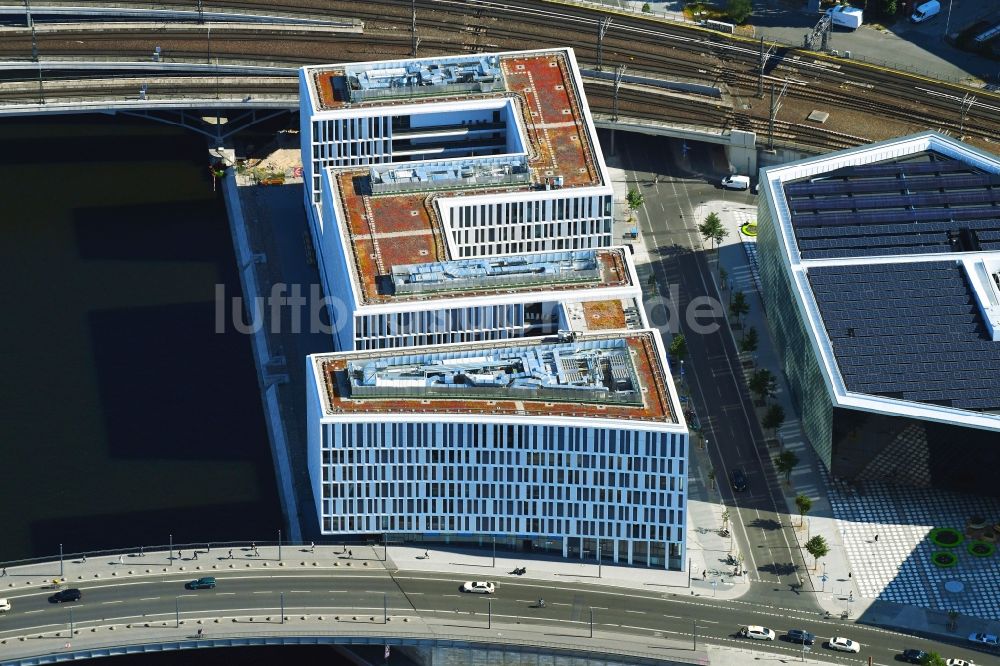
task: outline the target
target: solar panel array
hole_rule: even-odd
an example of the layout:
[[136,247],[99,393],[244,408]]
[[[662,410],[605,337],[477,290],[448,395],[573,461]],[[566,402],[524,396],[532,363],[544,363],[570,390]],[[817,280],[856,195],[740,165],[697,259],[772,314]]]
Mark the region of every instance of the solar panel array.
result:
[[850,391],[979,411],[1000,409],[1000,343],[990,340],[962,266],[952,261],[818,267],[809,268],[808,277],[846,385]]
[[920,254],[1000,249],[1000,175],[982,172],[962,162],[928,151],[897,161],[847,167],[805,180],[786,183],[784,187],[800,252],[803,259]]

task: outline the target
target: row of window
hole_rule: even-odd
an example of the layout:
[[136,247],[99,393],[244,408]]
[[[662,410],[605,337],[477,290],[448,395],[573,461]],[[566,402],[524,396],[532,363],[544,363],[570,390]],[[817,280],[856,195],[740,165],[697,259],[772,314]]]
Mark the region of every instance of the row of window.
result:
[[[501,480],[502,470],[498,476],[496,466],[507,466],[512,473],[513,469],[550,468],[544,471],[576,475],[589,469],[632,472],[673,473],[673,458],[665,456],[643,455],[624,453],[612,456],[603,454],[542,452],[522,450],[415,448],[399,449],[346,448],[323,450],[323,465],[372,465],[382,467],[392,465],[394,469],[403,469],[399,464],[406,463],[407,476],[421,480],[428,478],[425,464],[452,466],[443,468],[445,474],[456,474],[460,481],[463,477],[463,470],[471,464],[487,465],[494,469],[494,480]],[[579,482],[578,476],[569,476],[570,482]],[[561,475],[556,482],[564,482]]]
[[482,204],[474,206],[464,205],[456,208],[450,220],[452,228],[457,230],[493,227],[503,225],[529,224],[536,222],[554,222],[583,219],[608,218],[612,217],[612,199],[610,195],[581,196],[553,199],[518,201],[507,201],[491,204]]
[[505,329],[513,329],[523,326],[525,322],[525,306],[521,304],[431,310],[407,311],[386,314],[355,316],[355,335],[357,339],[420,334]]
[[631,540],[655,540],[677,543],[682,542],[683,528],[676,525],[683,523],[683,516],[673,525],[646,523],[625,524],[607,521],[585,521],[569,519],[501,516],[452,516],[430,515],[347,515],[337,512],[326,512],[323,521],[325,534],[375,533],[380,532],[437,532],[444,531],[505,533],[523,535],[549,535],[572,538],[581,536]]
[[[381,449],[392,451],[398,449],[396,461],[410,463],[417,462],[417,449],[452,449],[572,452],[590,454],[610,454],[618,456],[668,457],[686,459],[686,434],[628,429],[579,427],[530,424],[388,422],[372,423],[332,423],[324,425],[323,450],[361,450],[368,456]],[[366,456],[361,462],[376,462]],[[593,465],[599,464],[599,460],[587,460]],[[681,464],[680,475],[685,473]]]

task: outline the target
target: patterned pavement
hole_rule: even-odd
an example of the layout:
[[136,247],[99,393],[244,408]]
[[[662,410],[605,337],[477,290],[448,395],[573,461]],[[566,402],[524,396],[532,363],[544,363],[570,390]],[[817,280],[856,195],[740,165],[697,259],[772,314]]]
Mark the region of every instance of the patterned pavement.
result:
[[[1000,520],[1000,500],[920,488],[908,488],[879,481],[865,481],[856,491],[836,482],[830,483],[830,499],[859,594],[863,597],[914,605],[937,610],[956,610],[963,614],[986,619],[1000,619],[1000,552],[984,558],[971,556],[966,549],[968,538],[956,548],[946,549],[935,546],[927,536],[934,527],[953,527],[963,532],[967,519],[976,515],[985,517],[991,524]],[[958,556],[958,564],[950,568],[939,568],[930,561],[931,555],[938,550],[949,550]],[[950,581],[960,581],[965,588],[957,594],[947,591],[944,584]]]

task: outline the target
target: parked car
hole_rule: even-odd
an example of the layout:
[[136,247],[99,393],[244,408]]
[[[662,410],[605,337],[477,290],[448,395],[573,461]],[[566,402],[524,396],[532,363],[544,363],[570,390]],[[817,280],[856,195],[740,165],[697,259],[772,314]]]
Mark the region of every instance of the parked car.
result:
[[976,666],[972,661],[958,658],[952,658],[946,660],[946,666]]
[[485,594],[493,594],[495,591],[495,584],[491,582],[485,582],[481,581],[477,582],[470,581],[464,583],[461,588],[462,592]]
[[984,633],[973,633],[969,635],[968,640],[973,643],[987,647],[995,648],[1000,645],[1000,641],[996,635]]
[[860,644],[845,637],[832,637],[828,643],[828,647],[833,650],[856,653],[860,653]]
[[768,628],[762,626],[751,625],[742,628],[740,634],[742,637],[758,640],[767,640],[771,641],[775,640],[775,632]]
[[941,5],[939,0],[929,0],[917,6],[916,6],[910,18],[911,22],[916,23],[927,21],[940,13],[941,9]]
[[70,601],[79,601],[82,597],[82,591],[76,588],[68,588],[70,589],[60,590],[48,598],[51,603],[58,603]]
[[807,631],[799,629],[791,629],[785,634],[788,641],[808,645],[813,645],[815,642],[815,635]]
[[925,651],[917,649],[907,649],[899,656],[899,660],[914,664],[922,664],[927,655]]
[[214,589],[216,586],[216,579],[213,577],[203,577],[189,582],[185,584],[185,588],[190,590],[203,589]]
[[742,469],[736,468],[730,471],[730,480],[733,490],[740,492],[744,492],[748,490],[748,481],[746,476]]
[[11,605],[9,600],[5,598],[0,598],[0,613],[5,613],[11,611]]
[[748,176],[738,175],[730,175],[723,178],[720,183],[723,188],[737,190],[746,190],[750,188],[750,179]]

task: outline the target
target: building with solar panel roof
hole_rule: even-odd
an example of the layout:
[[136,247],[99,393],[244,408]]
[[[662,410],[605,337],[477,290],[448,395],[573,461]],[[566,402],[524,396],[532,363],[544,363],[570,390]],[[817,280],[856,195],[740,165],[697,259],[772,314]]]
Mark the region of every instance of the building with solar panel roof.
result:
[[880,479],[994,495],[1000,494],[995,478],[1000,461],[1000,159],[940,134],[927,132],[761,170],[758,249],[765,306],[777,348],[809,441],[834,476],[853,481]]

